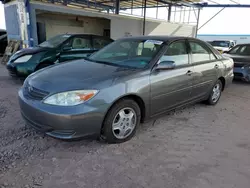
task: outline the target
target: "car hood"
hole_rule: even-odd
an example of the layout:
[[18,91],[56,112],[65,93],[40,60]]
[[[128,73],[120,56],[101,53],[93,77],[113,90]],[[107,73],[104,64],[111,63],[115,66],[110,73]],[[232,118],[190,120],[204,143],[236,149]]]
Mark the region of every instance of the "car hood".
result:
[[46,91],[52,93],[72,90],[85,89],[101,89],[109,86],[113,83],[116,78],[124,76],[138,71],[139,70],[125,68],[121,67],[112,66],[104,64],[97,63],[85,60],[78,60],[76,61],[72,61],[60,64],[45,68],[33,74],[27,79],[30,85],[38,89]]
[[229,54],[223,54],[223,56],[232,58],[234,61],[234,63],[243,64],[250,64],[250,56],[235,55]]
[[42,52],[50,50],[50,48],[38,47],[32,47],[28,48],[22,49],[16,52],[11,58],[11,59],[15,59],[25,55],[31,55]]

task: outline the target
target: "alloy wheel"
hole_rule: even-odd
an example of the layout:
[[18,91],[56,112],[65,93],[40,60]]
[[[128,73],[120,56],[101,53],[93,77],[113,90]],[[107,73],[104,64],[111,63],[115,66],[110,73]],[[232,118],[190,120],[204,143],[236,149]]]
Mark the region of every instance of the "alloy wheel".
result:
[[217,83],[214,87],[213,89],[212,100],[214,103],[217,102],[220,97],[221,93],[221,88],[219,83]]
[[137,121],[137,119],[135,111],[131,108],[123,108],[116,114],[112,124],[112,129],[114,136],[118,139],[124,139],[128,137],[133,131],[135,128]]

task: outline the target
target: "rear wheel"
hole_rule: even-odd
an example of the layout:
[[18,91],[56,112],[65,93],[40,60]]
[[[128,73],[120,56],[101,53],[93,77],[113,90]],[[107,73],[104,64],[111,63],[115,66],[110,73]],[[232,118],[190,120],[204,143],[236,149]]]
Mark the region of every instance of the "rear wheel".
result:
[[222,83],[219,79],[214,86],[211,92],[207,101],[207,104],[212,105],[218,104],[217,103],[219,100],[221,96],[222,91],[222,87],[223,87]]
[[134,135],[137,127],[140,122],[141,116],[140,108],[136,102],[130,99],[123,99],[115,104],[109,111],[104,121],[103,125],[102,134],[102,138],[109,143],[119,143],[124,142],[131,139]]

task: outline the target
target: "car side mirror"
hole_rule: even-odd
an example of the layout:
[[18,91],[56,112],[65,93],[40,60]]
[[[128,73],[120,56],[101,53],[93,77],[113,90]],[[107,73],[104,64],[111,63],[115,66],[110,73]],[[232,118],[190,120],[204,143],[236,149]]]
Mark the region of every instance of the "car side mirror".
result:
[[64,46],[62,49],[62,51],[68,51],[72,49],[72,47],[68,46]]
[[175,68],[175,62],[173,61],[162,61],[157,65],[156,70],[170,70]]

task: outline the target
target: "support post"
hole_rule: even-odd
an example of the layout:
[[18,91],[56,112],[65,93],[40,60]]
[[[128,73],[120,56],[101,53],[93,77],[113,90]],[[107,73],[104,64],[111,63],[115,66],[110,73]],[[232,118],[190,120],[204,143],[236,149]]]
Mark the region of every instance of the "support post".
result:
[[172,6],[173,5],[169,4],[168,11],[168,20],[170,23],[171,19]]
[[30,16],[30,0],[26,0],[25,5],[26,12],[27,16],[26,14],[27,22],[27,31],[28,41],[28,45],[29,47],[33,47],[33,43],[32,30],[32,26]]
[[197,22],[196,28],[196,32],[195,36],[197,39],[198,31],[199,27],[198,29],[199,25],[200,13],[200,8],[198,8]]
[[116,0],[116,2],[115,6],[116,4],[115,9],[115,14],[119,14],[120,8],[120,0]]
[[174,16],[174,21],[175,23],[176,15],[176,10],[177,12],[176,7],[175,5]]
[[189,25],[190,19],[191,8],[189,7],[188,22]]
[[133,2],[134,4],[133,0],[131,2],[131,16],[133,13]]
[[157,2],[156,15],[156,19],[158,19],[158,8],[159,4],[158,6],[158,0]]
[[146,0],[144,0],[144,11],[143,24],[143,35],[145,35],[145,31],[146,17]]
[[186,11],[186,7],[184,7],[184,14],[183,19],[183,23],[185,23],[185,17]]

